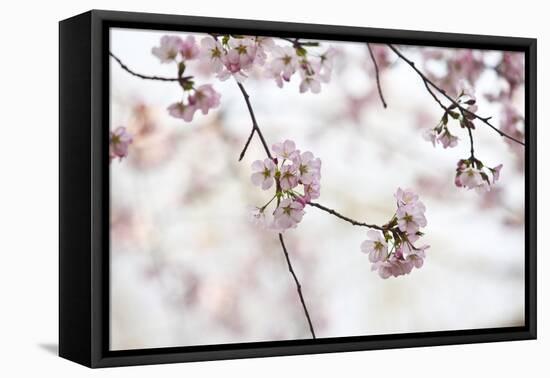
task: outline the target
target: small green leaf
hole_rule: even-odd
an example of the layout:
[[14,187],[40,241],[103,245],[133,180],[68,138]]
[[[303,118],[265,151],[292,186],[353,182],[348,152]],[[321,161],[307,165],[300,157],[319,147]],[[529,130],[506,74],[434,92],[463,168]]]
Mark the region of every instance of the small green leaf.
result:
[[182,61],[183,62],[179,62],[178,67],[178,77],[182,77],[185,71],[186,67],[185,63]]
[[185,79],[187,80],[180,80],[180,85],[183,89],[184,91],[188,91],[193,89],[194,87],[194,81],[190,79]]
[[300,46],[296,48],[296,52],[298,56],[305,57],[307,54],[307,50],[304,48]]

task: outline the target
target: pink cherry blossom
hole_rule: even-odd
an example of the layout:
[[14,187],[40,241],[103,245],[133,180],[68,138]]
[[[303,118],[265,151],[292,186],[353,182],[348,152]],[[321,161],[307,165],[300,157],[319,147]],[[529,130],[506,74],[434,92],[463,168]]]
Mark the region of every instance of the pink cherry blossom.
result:
[[290,197],[282,200],[277,208],[274,213],[274,225],[279,229],[283,231],[290,228],[294,228],[302,219],[303,215],[305,214],[304,210],[304,205],[296,201],[291,200]]
[[413,254],[411,254],[408,258],[407,256],[407,261],[410,261],[413,265],[415,268],[419,269],[423,266],[425,257],[425,255],[424,251],[419,251],[419,253]]
[[250,69],[256,57],[258,47],[257,46],[254,37],[244,37],[242,38],[231,38],[228,43],[230,48],[221,58],[223,64],[225,69],[218,74],[218,78],[223,81],[227,79],[232,75],[237,81],[242,82],[248,77],[246,70]]
[[304,194],[303,199],[305,203],[306,203],[312,200],[312,199],[316,199],[320,197],[320,183],[317,181],[315,181],[308,185],[304,185]]
[[429,248],[429,245],[423,245],[419,247],[415,246],[414,243],[419,240],[420,236],[417,234],[410,234],[406,236],[406,240],[402,243],[400,247],[400,251],[404,257],[409,258],[407,257],[415,256],[425,258],[425,250]]
[[203,85],[195,89],[194,93],[188,97],[189,105],[201,110],[203,114],[207,114],[210,109],[218,107],[220,103],[220,99],[221,95],[213,89],[212,85],[208,84]]
[[388,260],[376,263],[372,265],[372,270],[377,270],[381,278],[386,279],[392,276],[394,277],[398,277],[402,275],[409,274],[414,266],[412,262],[402,258],[398,257],[397,252],[388,259]]
[[110,132],[109,145],[109,153],[110,161],[117,157],[121,160],[128,155],[128,149],[129,145],[133,142],[133,138],[131,134],[127,131],[125,127],[121,126]]
[[267,69],[268,77],[271,77],[275,79],[278,86],[283,87],[283,80],[288,82],[293,74],[295,73],[298,67],[298,58],[296,54],[295,49],[289,46],[284,47],[276,46],[273,50],[271,55],[272,59]]
[[443,148],[451,148],[457,146],[459,138],[451,134],[447,128],[445,128],[443,132],[439,135],[437,140],[442,144]]
[[398,207],[397,212],[396,211],[398,226],[401,231],[411,235],[417,232],[421,227],[425,227],[427,223],[426,219],[424,214],[425,208],[421,201],[415,202],[417,203],[408,204]]
[[302,75],[302,82],[301,82],[299,87],[300,93],[304,93],[308,91],[310,91],[315,94],[320,93],[321,89],[321,84],[319,79],[314,75],[308,76],[310,75]]
[[425,140],[431,142],[434,147],[436,146],[436,142],[440,133],[438,132],[436,128],[431,128],[425,130],[422,135]]
[[247,36],[242,38],[231,38],[228,43],[232,51],[236,51],[238,54],[240,59],[240,63],[243,68],[247,68],[254,60],[256,56],[257,48],[256,42],[254,37]]
[[302,184],[308,185],[315,181],[318,181],[320,178],[321,160],[314,157],[313,153],[306,151],[299,155],[296,155],[294,159],[294,165],[296,170],[298,174],[299,179]]
[[442,128],[435,127],[437,128],[429,129],[425,130],[423,134],[423,138],[428,141],[431,142],[434,147],[438,144],[441,144],[445,149],[448,148],[456,147],[458,143],[459,138],[452,134],[447,127],[440,127]]
[[392,276],[397,277],[408,274],[415,268],[419,269],[423,266],[425,257],[425,251],[429,246],[424,246],[420,248],[409,248],[409,252],[405,252],[407,243],[396,248],[395,252],[387,259],[374,262],[372,266],[371,270],[377,270],[381,278],[386,279]]
[[[371,270],[377,271],[381,278],[397,277],[410,273],[413,268],[422,268],[425,257],[425,251],[430,245],[415,246],[415,244],[423,234],[419,230],[427,225],[425,214],[426,207],[419,199],[418,195],[410,189],[404,189],[398,188],[394,196],[397,202],[397,210],[391,221],[384,225],[383,232],[371,229],[368,233],[369,239],[361,243],[361,250],[369,255],[369,259],[372,264]],[[389,248],[390,242],[393,246]]]
[[184,60],[190,60],[194,59],[198,57],[200,53],[200,49],[199,48],[195,42],[195,37],[191,35],[186,38],[186,39],[182,41],[180,48],[180,52]]
[[254,185],[259,186],[264,190],[268,189],[273,185],[276,167],[274,163],[271,159],[266,158],[262,161],[258,160],[253,162],[252,167],[253,172],[251,179]]
[[296,146],[294,142],[290,140],[286,140],[281,143],[277,143],[272,146],[272,150],[276,157],[286,160],[292,160],[296,158],[299,154],[299,150],[296,150]]
[[211,71],[215,73],[219,73],[223,70],[224,66],[222,59],[225,52],[220,42],[211,37],[206,37],[201,40],[201,50],[200,59],[202,64],[210,68]]
[[268,52],[270,52],[276,47],[275,43],[271,37],[267,37],[256,36],[254,39],[256,46],[256,55],[254,59],[255,63],[261,66],[264,65],[268,57]]
[[473,189],[483,184],[483,178],[481,174],[481,171],[476,168],[472,167],[467,167],[457,175],[457,179],[460,184],[459,186],[465,187],[469,189]]
[[491,171],[493,175],[493,179],[492,183],[494,184],[495,183],[499,180],[500,176],[500,172],[503,166],[503,164],[500,164],[495,167],[491,169]]
[[191,122],[193,118],[194,114],[198,109],[196,106],[184,104],[183,102],[177,102],[170,105],[167,109],[169,114],[173,117],[182,119],[187,122]]
[[409,235],[408,240],[416,239],[415,233],[421,228],[427,225],[425,214],[426,206],[419,200],[419,196],[410,189],[403,190],[399,187],[394,195],[396,199],[398,208],[396,212],[397,222],[399,229]]
[[319,76],[320,80],[326,83],[330,81],[334,63],[334,58],[337,54],[337,50],[333,47],[329,47],[325,52],[320,55],[320,58],[317,71]]
[[[503,165],[501,164],[493,168],[489,168],[483,165],[479,160],[475,159],[474,160],[470,159],[467,160],[463,159],[458,162],[456,171],[455,182],[456,186],[470,189],[474,189],[480,194],[491,190],[491,186],[497,182],[500,176],[500,172]],[[492,182],[489,178],[489,173],[491,173],[493,177]]]
[[289,190],[297,186],[299,181],[298,174],[295,166],[286,164],[282,166],[280,170],[280,179],[279,179],[281,190]]
[[168,63],[174,61],[178,55],[183,44],[183,40],[177,36],[170,36],[166,35],[161,38],[159,47],[152,47],[152,54],[159,58],[162,63]]
[[364,241],[361,245],[361,251],[369,255],[369,261],[374,263],[385,260],[387,256],[388,248],[387,243],[384,236],[380,231],[370,230],[366,233],[369,239]]
[[417,202],[419,198],[419,196],[410,189],[406,189],[404,190],[399,187],[394,195],[395,198],[398,204],[398,206],[404,205],[413,204]]
[[303,208],[313,199],[320,197],[321,160],[308,151],[303,153],[298,150],[294,142],[288,139],[283,142],[274,144],[272,148],[274,157],[262,161],[258,160],[253,163],[251,180],[255,185],[260,186],[265,190],[271,188],[275,182],[275,192],[272,198],[262,207],[262,211],[272,203],[277,202],[273,220],[269,228],[275,231],[281,232],[288,228],[295,227],[304,214]]
[[234,49],[229,51],[224,55],[222,57],[222,61],[224,65],[225,69],[218,73],[218,78],[223,81],[227,80],[228,78],[232,76],[239,82],[243,82],[247,78],[247,74],[243,70],[244,67],[241,63],[241,54],[236,50]]

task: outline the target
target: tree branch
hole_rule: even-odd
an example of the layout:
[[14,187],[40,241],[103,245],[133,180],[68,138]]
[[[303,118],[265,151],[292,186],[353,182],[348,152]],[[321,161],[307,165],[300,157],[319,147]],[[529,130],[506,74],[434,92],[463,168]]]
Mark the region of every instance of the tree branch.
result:
[[[251,131],[239,158],[239,162],[243,158],[254,134],[254,133],[258,134],[267,156],[272,159],[270,151],[263,135],[257,123],[253,109],[250,101],[249,96],[244,87],[241,83],[237,81],[237,84],[242,93],[248,108],[252,123],[253,126]],[[312,322],[305,302],[301,288],[301,285],[294,271],[284,240],[283,236],[280,232],[278,236],[288,267],[288,269],[292,276],[296,285],[297,292],[311,333],[313,339],[316,339],[316,337]]]
[[311,319],[306,305],[304,299],[301,288],[301,285],[295,273],[289,257],[288,251],[284,242],[283,235],[280,233],[278,234],[280,243],[281,244],[288,267],[288,269],[292,276],[295,282],[297,291],[305,316],[307,320],[311,335],[314,340],[316,337]]
[[367,43],[367,47],[372,61],[375,69],[375,72],[376,80],[379,96],[384,108],[387,108],[387,105],[385,101],[381,87],[379,73],[379,68],[373,52],[371,47],[369,43]]
[[[271,159],[273,159],[266,141],[258,125],[250,100],[249,96],[244,87],[241,83],[236,82],[245,100],[252,122],[252,128],[244,147],[240,154],[239,161],[243,158],[254,134],[258,134],[267,156]],[[279,240],[290,272],[295,282],[297,290],[312,337],[315,339],[316,337],[313,326],[302,292],[300,283],[294,271],[284,240],[283,235],[279,232]],[[310,202],[309,205],[316,207],[329,213],[354,225],[367,227],[383,231],[388,228],[356,221],[322,205],[317,203]],[[132,75],[142,79],[169,82],[177,82],[185,78],[169,78],[154,76],[143,75],[135,72],[123,63],[120,59],[110,52],[109,55],[116,60],[119,65],[126,71]]]
[[509,139],[519,144],[525,146],[524,142],[521,141],[513,137],[502,131],[490,123],[489,121],[492,117],[482,117],[464,107],[451,97],[442,89],[435,84],[428,78],[416,67],[414,62],[413,62],[407,58],[398,50],[392,45],[388,43],[388,46],[395,54],[409,65],[420,77],[423,81],[430,94],[433,96],[442,108],[447,109],[437,98],[434,93],[430,90],[430,86],[441,94],[449,101],[458,108],[461,112],[465,112],[484,123],[495,131],[501,136]]
[[357,221],[353,219],[343,215],[334,210],[324,206],[318,203],[312,202],[308,202],[309,205],[315,207],[335,216],[352,224],[353,225],[366,227],[383,231],[387,230],[387,228],[383,227],[373,224],[369,224],[362,222]]
[[271,160],[272,158],[269,148],[261,131],[258,126],[252,106],[250,102],[249,96],[244,87],[241,83],[237,81],[237,84],[242,93],[246,103],[252,122],[252,128],[249,136],[239,156],[239,162],[244,158],[246,152],[254,133],[257,133],[260,139],[266,153]]
[[109,52],[109,55],[119,64],[121,68],[130,74],[139,78],[147,80],[151,80],[169,82],[179,82],[183,80],[189,79],[191,78],[190,76],[186,77],[178,78],[171,78],[155,76],[144,75],[136,72],[132,70],[126,65],[115,55],[111,52]]

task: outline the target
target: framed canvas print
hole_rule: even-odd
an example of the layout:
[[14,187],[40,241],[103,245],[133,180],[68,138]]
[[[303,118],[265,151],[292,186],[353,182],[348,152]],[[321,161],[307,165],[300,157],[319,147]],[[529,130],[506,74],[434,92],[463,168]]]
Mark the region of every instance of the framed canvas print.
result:
[[536,336],[536,43],[534,39],[102,11],[92,11],[60,22],[60,356],[91,367],[144,364],[530,339]]

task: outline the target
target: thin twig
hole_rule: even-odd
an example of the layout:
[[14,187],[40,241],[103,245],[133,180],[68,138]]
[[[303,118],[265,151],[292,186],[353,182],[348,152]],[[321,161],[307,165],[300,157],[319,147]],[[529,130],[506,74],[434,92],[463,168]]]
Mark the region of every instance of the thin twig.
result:
[[320,209],[339,218],[348,222],[356,226],[361,226],[376,229],[381,231],[385,231],[387,229],[386,228],[373,224],[369,224],[362,222],[357,221],[353,219],[343,215],[334,210],[324,206],[318,203],[312,202],[308,202],[309,205]]
[[155,76],[151,76],[138,73],[132,70],[126,65],[115,55],[111,52],[108,52],[110,56],[115,59],[122,69],[123,69],[132,75],[142,79],[148,80],[152,80],[170,82],[179,82],[190,78],[192,77],[172,78]]
[[459,110],[465,122],[464,123],[464,127],[468,128],[467,129],[470,143],[470,159],[472,162],[476,160],[475,157],[474,144],[474,140],[473,136],[472,129],[469,125],[473,125],[473,123],[469,122],[463,110],[459,108]]
[[[465,108],[450,96],[442,89],[435,84],[428,78],[416,67],[414,62],[405,57],[401,52],[392,45],[388,44],[389,48],[400,58],[408,64],[421,78],[428,89],[432,97],[436,98],[432,91],[429,90],[429,86],[435,89],[454,105],[462,111],[467,113],[473,117],[481,121],[498,133],[501,136],[509,139],[519,144],[525,146],[524,142],[521,141],[509,135],[496,127],[489,122],[492,117],[483,117]],[[441,106],[446,109],[440,102],[441,101],[437,100],[440,105]]]
[[430,85],[425,81],[424,80],[424,84],[427,90],[434,99],[442,109],[446,112],[448,111],[448,109],[441,101],[436,95],[430,87]]
[[316,339],[316,337],[311,319],[306,305],[304,299],[301,288],[301,285],[294,271],[293,267],[291,263],[287,249],[284,242],[283,235],[279,232],[279,238],[286,260],[288,267],[288,269],[292,276],[295,282],[297,291],[299,296],[302,307],[308,323],[311,334],[313,339]]
[[249,136],[242,151],[241,152],[238,160],[240,161],[243,159],[251,140],[254,133],[257,133],[260,139],[266,153],[271,160],[272,158],[269,148],[261,131],[258,126],[254,112],[252,106],[250,102],[249,96],[244,87],[241,83],[237,81],[236,83],[241,91],[246,102],[247,107],[252,121],[252,128]]
[[467,126],[465,127],[467,128],[470,142],[470,159],[473,161],[475,159],[474,152],[474,143],[471,128]]
[[387,108],[387,105],[385,101],[381,87],[379,71],[379,68],[373,52],[371,47],[369,43],[367,43],[367,47],[375,69],[375,72],[376,80],[379,96],[384,108]]
[[292,44],[293,44],[294,47],[299,47],[299,40],[296,38],[293,39],[284,37],[278,37],[279,39],[284,40]]

